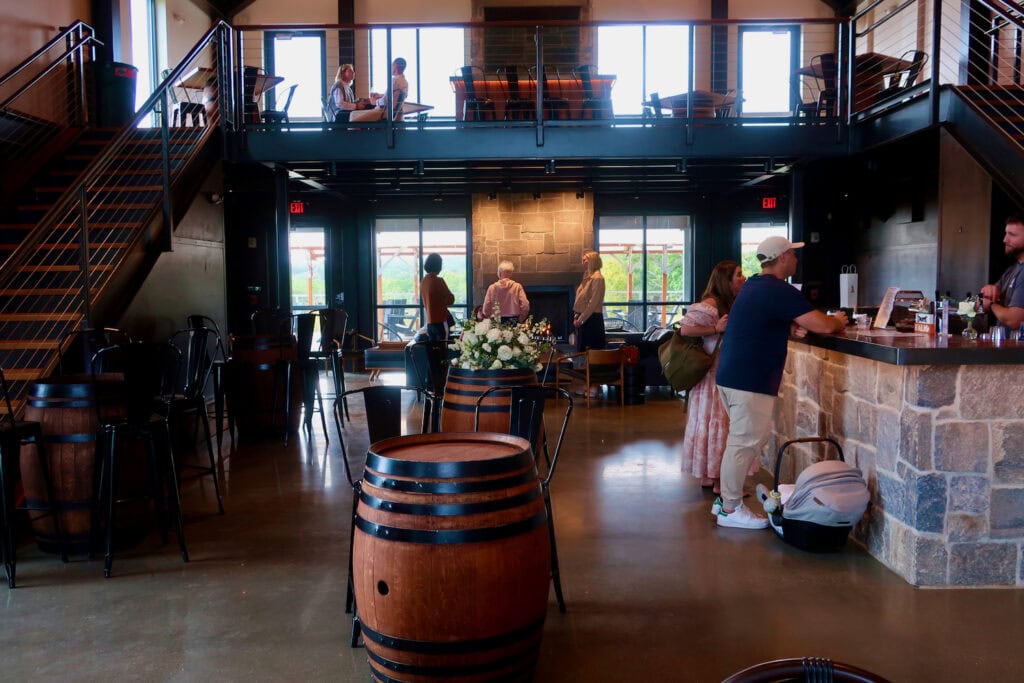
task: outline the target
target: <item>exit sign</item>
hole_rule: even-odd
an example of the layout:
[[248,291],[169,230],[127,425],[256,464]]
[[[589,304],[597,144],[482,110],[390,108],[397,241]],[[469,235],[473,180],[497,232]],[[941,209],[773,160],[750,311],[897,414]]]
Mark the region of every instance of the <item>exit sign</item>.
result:
[[305,205],[303,201],[299,200],[295,201],[290,201],[290,213],[294,215],[297,214],[304,214],[305,210]]
[[766,196],[762,197],[761,204],[762,209],[777,209],[777,198],[774,196]]

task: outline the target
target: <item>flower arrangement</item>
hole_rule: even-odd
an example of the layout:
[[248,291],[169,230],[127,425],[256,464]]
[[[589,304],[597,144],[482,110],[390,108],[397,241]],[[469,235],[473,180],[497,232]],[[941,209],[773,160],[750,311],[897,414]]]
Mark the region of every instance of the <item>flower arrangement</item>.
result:
[[543,340],[550,328],[547,319],[534,323],[532,317],[521,323],[502,323],[496,309],[492,318],[479,321],[465,320],[460,337],[448,347],[460,353],[452,362],[452,366],[472,370],[531,369],[538,372],[542,367],[538,359],[550,346]]

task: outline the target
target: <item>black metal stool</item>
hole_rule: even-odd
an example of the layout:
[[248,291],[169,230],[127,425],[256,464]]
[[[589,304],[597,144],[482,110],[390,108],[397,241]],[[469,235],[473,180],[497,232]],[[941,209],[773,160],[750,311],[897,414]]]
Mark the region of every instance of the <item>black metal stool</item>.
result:
[[[64,563],[68,561],[66,547],[60,525],[46,454],[44,449],[42,428],[39,422],[16,420],[10,399],[5,375],[0,368],[0,388],[3,392],[5,414],[0,417],[0,549],[10,589],[16,586],[15,511],[22,510],[44,512],[39,517],[52,516],[56,536],[60,545],[61,558]],[[47,497],[45,506],[26,498],[25,506],[17,507],[13,488],[21,477],[20,452],[22,444],[35,444],[39,471]]]

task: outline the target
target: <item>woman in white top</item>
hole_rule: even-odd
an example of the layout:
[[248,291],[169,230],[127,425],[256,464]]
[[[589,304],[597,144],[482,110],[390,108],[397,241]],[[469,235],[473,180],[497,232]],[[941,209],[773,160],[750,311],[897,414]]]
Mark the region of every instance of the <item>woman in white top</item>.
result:
[[[728,415],[718,395],[715,378],[718,362],[717,352],[711,368],[701,381],[689,391],[687,403],[687,421],[684,434],[682,468],[701,480],[702,487],[712,487],[719,493],[719,476],[729,425]],[[740,266],[735,261],[725,260],[715,266],[700,301],[689,306],[678,330],[681,336],[702,337],[705,352],[712,353],[728,322],[728,315],[736,296],[746,279]],[[755,458],[751,474],[756,473],[759,466]]]
[[605,349],[606,343],[603,315],[603,308],[605,293],[605,281],[601,272],[602,262],[600,255],[592,251],[583,255],[582,262],[584,269],[584,277],[576,291],[573,308],[574,314],[573,324],[576,328],[576,351]]

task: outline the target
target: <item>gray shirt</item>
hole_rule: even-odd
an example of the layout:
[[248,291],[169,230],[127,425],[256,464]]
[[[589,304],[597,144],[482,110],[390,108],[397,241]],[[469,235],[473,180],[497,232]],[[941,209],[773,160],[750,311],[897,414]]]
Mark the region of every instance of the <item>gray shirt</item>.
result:
[[1007,269],[998,282],[998,289],[1000,296],[1000,303],[1005,306],[1017,307],[1024,308],[1024,263],[1018,262]]

